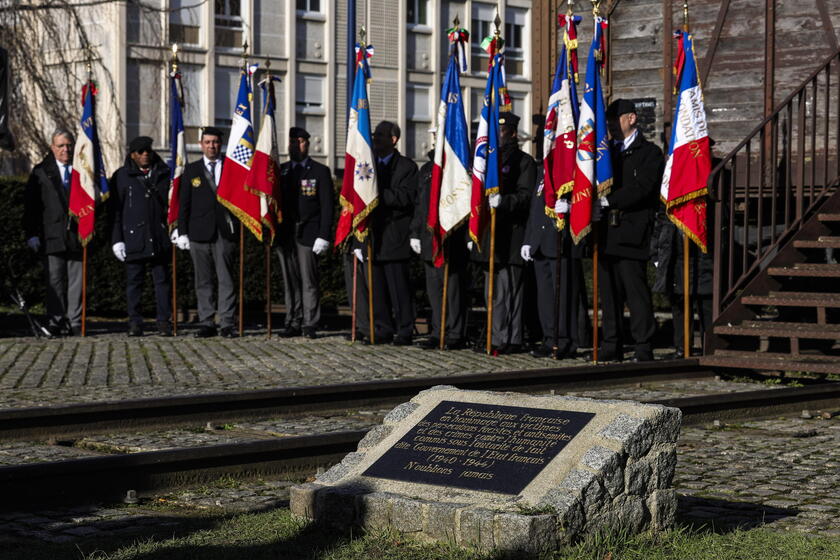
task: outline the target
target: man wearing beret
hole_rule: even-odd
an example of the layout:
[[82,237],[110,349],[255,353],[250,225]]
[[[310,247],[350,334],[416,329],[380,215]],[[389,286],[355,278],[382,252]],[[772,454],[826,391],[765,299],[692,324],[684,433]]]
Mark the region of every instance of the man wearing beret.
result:
[[81,289],[82,283],[82,249],[79,241],[77,223],[69,215],[69,194],[71,179],[74,138],[71,132],[58,128],[52,135],[51,151],[31,172],[24,194],[24,229],[28,248],[43,255],[47,281],[46,308],[49,332],[54,335],[80,335],[82,307]]
[[117,170],[111,179],[110,198],[112,213],[112,249],[116,258],[126,264],[126,292],[129,321],[129,336],[143,336],[143,319],[141,313],[141,299],[146,268],[150,268],[155,290],[157,328],[159,335],[172,336],[170,288],[168,265],[171,247],[167,227],[167,205],[169,185],[169,168],[152,148],[152,139],[146,136],[138,136],[130,142],[124,166]]
[[292,127],[289,131],[289,147],[290,160],[281,166],[282,188],[282,222],[278,233],[279,245],[277,250],[284,279],[286,315],[282,336],[290,337],[302,334],[308,338],[316,338],[316,329],[320,319],[320,303],[318,257],[328,250],[333,218],[334,196],[334,185],[328,167],[309,158],[310,134],[302,127]]
[[[523,294],[522,288],[523,262],[521,254],[531,195],[536,184],[537,170],[535,160],[519,148],[517,131],[520,118],[511,112],[502,112],[499,119],[500,131],[500,188],[498,193],[490,195],[488,200],[490,207],[496,209],[496,220],[492,340],[493,351],[499,354],[516,353],[522,350],[523,335],[522,320]],[[489,282],[490,226],[485,229],[480,248],[473,251],[473,259],[483,264],[485,268],[485,292]],[[475,349],[483,351],[484,346],[480,345]]]
[[[235,338],[234,321],[236,298],[233,274],[237,247],[237,237],[233,218],[228,210],[217,200],[216,189],[221,176],[224,159],[221,155],[222,131],[213,127],[206,127],[201,131],[200,146],[204,157],[187,165],[181,180],[178,236],[176,242],[180,249],[189,250],[194,269],[196,295],[200,327],[195,336],[200,338],[211,337],[217,334],[215,319],[217,312],[221,329],[218,333],[227,338]],[[218,306],[214,298],[214,275],[218,286]]]
[[599,264],[600,292],[603,317],[603,336],[598,359],[605,361],[622,361],[626,336],[622,326],[623,310],[626,304],[630,311],[630,330],[635,343],[634,361],[648,361],[653,359],[652,343],[655,327],[650,289],[647,283],[647,264],[650,254],[650,243],[664,163],[662,152],[659,147],[646,140],[637,126],[637,116],[634,103],[619,98],[608,106],[607,117],[613,144],[611,150],[614,183],[610,194],[596,202],[594,219],[600,217],[601,253]]

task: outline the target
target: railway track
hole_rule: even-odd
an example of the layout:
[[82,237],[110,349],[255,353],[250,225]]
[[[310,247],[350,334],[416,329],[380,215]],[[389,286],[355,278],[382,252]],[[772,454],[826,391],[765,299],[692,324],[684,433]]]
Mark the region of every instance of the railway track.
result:
[[[144,495],[169,488],[207,482],[224,475],[247,477],[280,475],[292,478],[309,476],[319,468],[335,463],[354,449],[366,431],[348,431],[328,434],[263,440],[240,443],[78,459],[0,468],[0,509],[15,509],[100,500],[119,501],[130,489]],[[160,425],[153,413],[164,413],[168,423],[191,423],[208,418],[218,419],[225,415],[243,416],[335,410],[404,401],[419,390],[443,383],[477,389],[532,390],[550,388],[560,390],[609,384],[638,383],[642,379],[674,379],[708,376],[712,373],[687,360],[670,364],[663,362],[645,367],[607,366],[580,368],[587,371],[551,370],[521,372],[524,378],[517,380],[512,373],[468,376],[453,378],[366,383],[235,394],[221,412],[208,409],[213,402],[223,406],[217,395],[159,400],[168,403],[140,401],[129,403],[128,410],[141,412],[129,423],[132,427]],[[650,402],[681,408],[685,424],[700,424],[717,420],[728,421],[769,417],[818,409],[840,409],[840,382],[806,386],[671,399]],[[38,433],[45,433],[77,413],[76,425],[64,427],[66,433],[82,430],[102,431],[108,426],[115,428],[108,418],[95,420],[89,416],[97,410],[108,413],[118,412],[117,402],[99,405],[82,405],[39,417],[32,411],[3,411],[0,421],[0,434],[34,433],[13,426],[22,421],[25,412],[39,425],[34,428]]]

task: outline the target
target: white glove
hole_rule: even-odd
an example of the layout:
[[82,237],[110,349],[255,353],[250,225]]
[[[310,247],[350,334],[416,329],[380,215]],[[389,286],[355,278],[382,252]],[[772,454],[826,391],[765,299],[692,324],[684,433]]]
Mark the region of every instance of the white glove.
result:
[[655,268],[658,268],[659,264],[658,260],[653,262]]
[[119,242],[112,245],[112,250],[115,256],[119,261],[124,262],[126,258],[126,248],[124,242]]
[[521,247],[520,254],[522,259],[527,262],[533,260],[532,256],[531,255],[531,246],[529,245],[524,245]]
[[499,194],[494,194],[489,196],[488,200],[490,208],[498,208],[499,205],[501,201],[501,195]]
[[176,228],[171,232],[170,236],[170,240],[173,245],[177,245],[179,236],[178,233],[178,229]]
[[356,248],[355,250],[354,248],[354,253],[359,262],[364,262],[364,257],[363,252],[361,248]]
[[27,246],[33,251],[37,252],[40,248],[41,244],[40,245],[40,240],[37,236],[31,238],[26,241]]
[[411,238],[410,241],[410,246],[413,252],[414,251],[418,256],[421,252],[421,243],[420,239],[415,238]]
[[467,247],[469,251],[472,251],[474,245],[473,241],[468,241],[467,243]]
[[187,235],[180,235],[178,238],[176,243],[178,248],[182,250],[190,250],[190,244],[189,239]]
[[563,199],[558,199],[555,204],[554,209],[555,214],[565,214],[569,212],[570,206],[567,200]]
[[601,208],[605,208],[609,207],[609,203],[607,198],[606,197],[602,197],[600,198],[599,199],[599,204]]
[[324,253],[329,247],[329,242],[322,238],[316,238],[315,242],[314,242],[312,250],[315,255],[320,255]]

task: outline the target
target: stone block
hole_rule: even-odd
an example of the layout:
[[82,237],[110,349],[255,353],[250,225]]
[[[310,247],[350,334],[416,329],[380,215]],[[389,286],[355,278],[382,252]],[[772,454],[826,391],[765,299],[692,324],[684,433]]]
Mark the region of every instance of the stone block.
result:
[[530,515],[510,513],[500,513],[495,516],[495,532],[494,539],[497,549],[505,551],[510,554],[528,554],[535,555],[556,549],[558,545],[557,526],[557,519],[555,515]]
[[423,503],[420,501],[399,496],[395,496],[391,502],[392,524],[393,528],[399,531],[408,533],[419,532],[423,530]]
[[481,508],[465,508],[459,510],[456,520],[458,531],[456,537],[456,541],[459,545],[466,546],[474,546],[483,551],[489,551],[495,549],[494,528],[494,520],[495,514],[492,510]]
[[392,432],[393,427],[389,425],[379,425],[372,428],[358,444],[358,450],[361,451],[374,447],[387,437]]
[[423,525],[423,533],[430,539],[447,542],[456,542],[456,519],[458,510],[467,506],[465,504],[438,502],[428,502],[424,504]]
[[625,468],[625,489],[627,494],[636,495],[645,495],[651,482],[652,469],[647,460],[629,461]]
[[316,512],[315,506],[316,492],[325,487],[321,485],[313,483],[306,483],[290,487],[290,510],[292,514],[309,519],[314,519]]
[[391,500],[394,498],[392,494],[377,492],[373,492],[368,494],[363,494],[358,497],[356,506],[357,510],[359,525],[366,529],[383,529],[391,526],[392,515],[391,514]]
[[647,508],[650,513],[650,529],[657,531],[663,531],[671,529],[674,526],[677,508],[677,495],[675,489],[664,489],[654,490],[648,498],[646,502]]

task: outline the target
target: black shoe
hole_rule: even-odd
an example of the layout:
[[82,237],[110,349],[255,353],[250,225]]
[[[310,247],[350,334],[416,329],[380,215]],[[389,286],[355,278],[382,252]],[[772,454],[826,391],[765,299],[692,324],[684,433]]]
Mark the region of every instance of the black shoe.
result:
[[201,326],[194,336],[197,338],[207,338],[216,336],[217,330],[215,326],[210,326],[204,325],[206,326]]
[[468,348],[467,340],[459,339],[445,343],[445,350],[459,350],[463,349]]
[[558,360],[573,359],[577,358],[577,348],[566,348],[562,350],[557,350],[554,355],[554,358]]
[[46,329],[52,337],[58,337],[62,336],[62,329],[60,325],[50,324],[45,327]]
[[158,321],[157,324],[157,331],[159,336],[165,337],[169,337],[173,336],[173,331],[171,323],[167,321]]
[[553,356],[554,354],[553,348],[543,344],[538,347],[530,352],[530,356],[537,358],[548,358]]
[[[603,352],[599,352],[597,361],[598,363],[609,362],[623,362],[623,356],[617,353]],[[588,360],[593,361],[593,354],[589,352],[588,356]]]
[[143,337],[143,328],[141,324],[137,323],[134,323],[129,326],[128,335],[130,337]]
[[412,338],[404,336],[398,336],[393,339],[392,344],[396,346],[412,346]]
[[[355,341],[358,342],[362,341],[365,337],[364,336],[360,331],[356,331],[355,336]],[[354,339],[353,334],[351,333],[346,333],[343,338],[347,341],[353,341]]]
[[316,329],[312,327],[304,327],[302,330],[303,336],[308,339],[315,339],[317,338]]
[[81,327],[79,326],[72,326],[70,330],[70,332],[69,336],[71,336],[76,337],[81,336]]
[[287,338],[301,336],[302,332],[300,328],[298,327],[287,326],[277,334],[282,337]]
[[431,336],[417,343],[417,346],[423,349],[428,350],[436,349],[440,347],[439,337],[431,337]]
[[238,333],[234,329],[234,327],[230,326],[221,328],[220,333],[222,337],[230,339],[238,337]]
[[518,354],[524,352],[523,348],[521,344],[506,344],[499,348],[497,352],[499,355]]
[[636,363],[640,362],[645,362],[654,361],[654,355],[647,353],[635,354],[631,361]]

